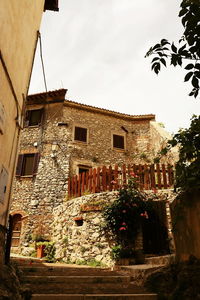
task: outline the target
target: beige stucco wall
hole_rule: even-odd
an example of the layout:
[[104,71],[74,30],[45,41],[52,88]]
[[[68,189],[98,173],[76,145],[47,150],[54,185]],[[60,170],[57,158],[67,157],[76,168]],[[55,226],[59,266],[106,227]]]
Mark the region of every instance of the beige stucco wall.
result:
[[187,193],[180,195],[175,199],[171,205],[171,210],[173,226],[173,231],[175,243],[176,253],[176,259],[179,261],[185,261],[189,260],[190,256],[194,256],[198,259],[200,259],[200,238],[199,240],[200,232],[200,195],[199,191],[192,193]]
[[3,167],[8,176],[4,201],[0,203],[0,225],[5,226],[7,221],[12,178],[15,166],[15,160],[20,128],[24,103],[24,100],[27,94],[37,38],[37,33],[39,29],[44,5],[44,0],[31,1],[29,0],[22,0],[18,1],[14,0],[2,0],[0,3],[0,73],[0,81],[0,173]]

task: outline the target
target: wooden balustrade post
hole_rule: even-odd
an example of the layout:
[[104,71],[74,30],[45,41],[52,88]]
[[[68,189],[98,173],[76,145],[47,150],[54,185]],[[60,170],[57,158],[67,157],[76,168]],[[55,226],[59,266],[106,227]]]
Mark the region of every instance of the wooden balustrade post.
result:
[[96,191],[96,168],[94,168],[93,171],[92,185],[92,192],[95,193]]
[[156,164],[157,179],[158,184],[156,185],[158,185],[158,189],[161,189],[162,186],[161,181],[161,175],[160,168],[160,164]]
[[106,177],[107,173],[106,175],[107,171],[106,173],[107,169],[106,166],[103,166],[102,171],[102,185],[103,191],[106,191],[107,190],[107,186]]
[[119,186],[118,183],[118,165],[115,165],[114,174],[114,183],[115,181],[114,186],[114,190],[117,190]]

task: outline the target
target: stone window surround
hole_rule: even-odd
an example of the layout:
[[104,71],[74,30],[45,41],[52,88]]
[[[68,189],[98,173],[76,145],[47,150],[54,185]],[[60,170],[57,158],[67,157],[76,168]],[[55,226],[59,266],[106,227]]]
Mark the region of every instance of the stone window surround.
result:
[[94,165],[91,161],[87,160],[74,160],[73,163],[72,168],[73,174],[79,175],[79,168],[84,167],[89,169],[94,167]]
[[[79,143],[84,145],[89,144],[89,128],[86,126],[79,123],[74,123],[73,126],[72,134],[73,140],[74,143],[78,143],[79,145]],[[78,127],[83,128],[87,130],[87,133],[86,142],[83,141],[75,140],[75,127]]]
[[[116,151],[123,152],[125,152],[127,148],[126,141],[126,134],[125,132],[117,131],[111,131],[111,148]],[[124,138],[124,149],[114,147],[113,144],[113,135],[123,136]]]

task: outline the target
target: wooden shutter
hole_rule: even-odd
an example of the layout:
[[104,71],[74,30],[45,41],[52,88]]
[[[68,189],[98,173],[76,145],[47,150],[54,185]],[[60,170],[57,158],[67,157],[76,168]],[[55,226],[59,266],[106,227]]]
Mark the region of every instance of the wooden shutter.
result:
[[19,154],[18,159],[16,170],[16,177],[20,177],[22,172],[23,163],[24,155],[23,154]]
[[35,153],[34,157],[33,170],[33,175],[35,176],[37,173],[39,163],[40,157],[40,153]]
[[24,127],[28,127],[29,125],[30,115],[31,111],[29,110],[27,110],[25,114],[24,125]]
[[43,123],[44,117],[44,109],[41,109],[40,112],[40,122],[39,120],[38,124],[40,127]]

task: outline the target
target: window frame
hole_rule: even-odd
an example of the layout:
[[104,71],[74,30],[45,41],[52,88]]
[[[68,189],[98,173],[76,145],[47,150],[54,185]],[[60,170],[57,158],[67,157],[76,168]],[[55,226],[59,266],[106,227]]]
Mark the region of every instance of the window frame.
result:
[[[24,123],[24,127],[37,127],[41,126],[42,122],[43,122],[44,112],[44,108],[37,108],[33,109],[30,109],[26,111],[26,113]],[[39,111],[41,112],[40,114],[40,118],[38,123],[34,125],[30,125],[31,113],[35,111]]]
[[[16,169],[16,175],[15,173],[16,178],[31,178],[35,176],[36,176],[38,169],[39,162],[40,158],[40,153],[38,152],[34,152],[36,153],[26,153],[20,154],[18,155],[18,159]],[[25,165],[24,167],[26,157],[32,155],[33,155],[33,159],[32,172],[33,173],[24,175]]]
[[[123,152],[126,151],[126,135],[125,133],[117,132],[113,131],[111,134],[111,141],[112,149],[115,150]],[[124,148],[119,148],[114,146],[114,135],[118,136],[123,137],[124,141]]]
[[[73,129],[73,141],[77,143],[86,144],[90,143],[89,142],[89,131],[88,127],[78,124],[74,124]],[[75,139],[75,132],[76,128],[79,128],[86,129],[86,141],[79,140]]]

